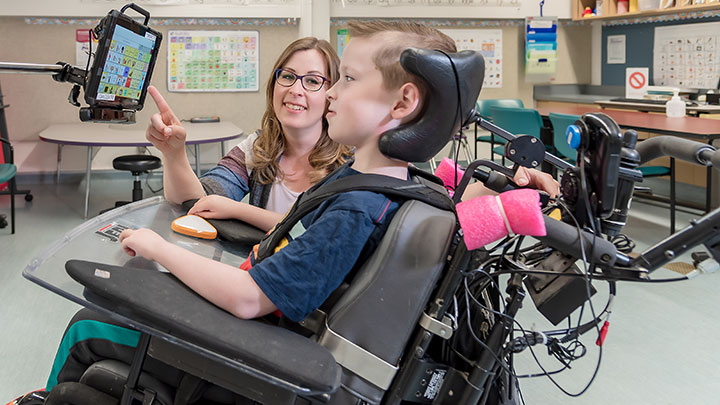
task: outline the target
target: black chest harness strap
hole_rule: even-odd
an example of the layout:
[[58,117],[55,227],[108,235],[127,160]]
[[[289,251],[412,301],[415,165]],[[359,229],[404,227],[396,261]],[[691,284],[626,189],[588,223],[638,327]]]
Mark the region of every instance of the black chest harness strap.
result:
[[[418,200],[441,209],[454,212],[456,207],[447,194],[428,185],[408,180],[403,180],[382,175],[370,174],[358,174],[345,177],[329,182],[320,182],[302,194],[282,221],[278,223],[273,231],[261,240],[257,255],[257,262],[261,261],[273,254],[275,248],[290,231],[295,224],[329,198],[340,193],[352,191],[369,191],[382,194],[390,198],[403,201],[410,200]],[[438,182],[426,174],[411,167],[410,172],[413,178],[424,178],[436,183]]]

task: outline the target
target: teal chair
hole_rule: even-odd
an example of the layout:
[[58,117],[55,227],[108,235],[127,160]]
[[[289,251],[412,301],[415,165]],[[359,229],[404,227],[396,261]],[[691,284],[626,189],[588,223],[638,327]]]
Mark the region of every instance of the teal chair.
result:
[[[478,100],[476,104],[476,112],[483,118],[489,121],[494,121],[490,111],[492,107],[506,107],[523,108],[524,105],[521,99],[487,99],[485,100]],[[491,159],[494,159],[494,152],[495,144],[503,145],[507,142],[503,139],[495,135],[486,135],[478,136],[478,126],[476,122],[475,127],[475,141],[474,145],[475,149],[475,157],[477,158],[478,154],[477,147],[478,142],[486,143],[490,143],[491,149]]]
[[[561,157],[574,164],[577,156],[576,151],[569,146],[567,142],[566,135],[567,127],[580,118],[581,116],[555,113],[550,113],[548,117],[553,127],[553,143],[556,150]],[[671,233],[675,233],[675,180],[674,159],[671,157],[670,167],[664,166],[642,166],[638,169],[642,172],[644,178],[670,176],[670,223]]]
[[[491,114],[493,118],[493,123],[498,126],[514,135],[530,135],[540,139],[541,130],[543,127],[543,121],[538,111],[534,109],[503,107],[491,107]],[[504,146],[494,147],[493,152],[503,156],[503,165],[505,164],[504,159]]]
[[[8,183],[10,197],[11,213],[11,233],[15,234],[15,196],[16,188],[15,177],[17,169],[13,162],[13,148],[9,141],[0,138],[0,143],[5,144],[9,152],[6,156],[7,163],[0,164],[0,184]],[[1,222],[5,225],[0,227],[7,226],[4,217],[0,217]]]
[[568,161],[574,165],[576,161],[577,154],[576,150],[570,147],[567,141],[566,134],[567,128],[580,118],[580,116],[576,115],[554,113],[550,113],[548,116],[553,128],[553,145],[559,156],[560,157]]

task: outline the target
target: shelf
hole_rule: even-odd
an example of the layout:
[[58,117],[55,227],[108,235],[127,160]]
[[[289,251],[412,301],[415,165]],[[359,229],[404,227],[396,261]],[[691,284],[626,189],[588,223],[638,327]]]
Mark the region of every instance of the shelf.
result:
[[[604,0],[603,6],[607,2],[613,4],[608,4],[609,7],[605,8],[604,12],[607,12],[607,15],[597,16],[582,18],[581,15],[585,6],[592,6],[585,0],[573,0],[573,21],[580,21],[609,20],[618,19],[637,18],[651,16],[680,13],[711,10],[716,9],[720,10],[720,2],[683,6],[678,6],[662,9],[658,9],[629,12],[622,14],[615,14],[616,8],[616,0]],[[608,12],[611,7],[613,12]]]

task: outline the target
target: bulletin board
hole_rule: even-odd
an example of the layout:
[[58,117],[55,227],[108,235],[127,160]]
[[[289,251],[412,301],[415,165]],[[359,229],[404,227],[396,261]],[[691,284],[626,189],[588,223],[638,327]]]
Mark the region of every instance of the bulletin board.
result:
[[172,92],[238,92],[259,90],[258,72],[259,68],[259,36],[257,31],[168,31],[168,48],[168,90]]
[[660,27],[655,27],[653,58],[653,81],[655,85],[688,88],[713,89],[717,88],[720,75],[720,58],[716,55],[720,44],[720,22],[708,22],[704,23],[688,24]]
[[460,30],[440,30],[455,40],[458,51],[467,50],[471,50],[481,53],[485,60],[485,76],[483,84],[483,88],[502,88],[502,29],[470,29],[464,30]]
[[[720,22],[720,17],[710,17],[694,20],[692,24],[685,20],[660,21],[625,25],[607,25],[602,27],[602,86],[624,86],[626,68],[641,67],[650,67],[651,85],[660,85],[655,80],[654,57],[655,53],[654,49],[656,29],[681,26],[690,27],[711,22]],[[607,36],[624,35],[626,39],[626,63],[607,63]],[[715,84],[706,88],[717,89],[717,78]],[[716,39],[716,48],[718,43]]]

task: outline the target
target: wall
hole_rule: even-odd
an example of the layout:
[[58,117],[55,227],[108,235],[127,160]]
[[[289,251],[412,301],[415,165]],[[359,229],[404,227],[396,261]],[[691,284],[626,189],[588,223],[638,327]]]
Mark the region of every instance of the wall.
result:
[[[22,173],[54,172],[56,165],[56,147],[38,140],[38,133],[53,123],[78,123],[78,108],[71,106],[66,100],[72,86],[67,83],[57,83],[48,75],[10,74],[0,74],[5,103],[12,106],[6,110],[9,136],[16,145],[17,153],[16,160]],[[228,29],[257,30],[260,34],[260,92],[235,93],[167,93],[166,43],[162,45],[152,79],[153,84],[158,87],[179,118],[188,119],[195,116],[218,115],[223,120],[232,122],[248,133],[258,128],[265,103],[264,88],[273,64],[285,45],[297,38],[298,26],[225,27],[221,26],[178,25],[174,26],[154,26],[166,36],[168,30],[209,30]],[[0,61],[50,64],[60,61],[75,63],[75,29],[88,29],[88,25],[67,25],[27,24],[22,17],[0,17]],[[86,149],[82,147],[64,147],[62,170],[81,171],[85,169]],[[135,151],[131,148],[103,148],[93,162],[93,169],[110,169],[113,156]],[[135,127],[145,128],[156,108],[149,96],[144,109],[137,113]],[[201,145],[202,162],[216,162],[220,151],[218,145]]]
[[[650,84],[652,85],[653,69],[653,59],[654,31],[655,27],[684,24],[700,23],[720,21],[720,17],[714,18],[706,18],[690,20],[668,21],[627,25],[606,26],[602,28],[602,85],[620,85],[624,86],[625,80],[625,69],[628,67],[649,67]],[[607,37],[610,35],[626,35],[626,64],[607,64]]]
[[[399,7],[369,6],[341,9],[331,0],[303,0],[282,10],[270,6],[244,7],[236,5],[210,5],[211,0],[205,0],[205,7],[187,6],[145,6],[153,17],[173,17],[186,15],[216,17],[271,17],[286,16],[288,25],[241,27],[189,25],[153,26],[164,33],[174,29],[208,30],[222,29],[258,30],[260,34],[260,88],[264,88],[272,63],[286,45],[308,30],[292,16],[311,14],[313,27],[320,25],[320,20],[327,19],[332,43],[336,41],[336,27],[329,24],[330,16],[358,14],[394,16],[409,12],[417,16],[434,10],[434,14],[447,14],[448,18],[476,15],[486,18],[512,18],[516,23],[503,25],[504,54],[503,89],[484,89],[480,98],[520,98],[529,106],[533,105],[532,84],[525,81],[523,68],[524,34],[518,18],[535,13],[537,5],[523,2],[520,7],[416,7],[409,11]],[[78,109],[65,102],[72,86],[66,83],[56,83],[50,77],[24,74],[0,74],[5,101],[12,106],[6,110],[10,137],[16,145],[16,159],[21,173],[48,173],[56,171],[56,146],[39,141],[38,133],[53,123],[77,123]],[[21,15],[63,16],[99,16],[112,7],[118,8],[123,2],[112,0],[102,4],[85,0],[69,0],[59,7],[57,1],[43,0],[31,7],[27,3],[13,2],[2,7],[0,21],[0,61],[35,63],[73,62],[75,58],[75,30],[91,27],[81,19],[74,25],[30,24]],[[167,93],[166,88],[166,47],[162,46],[152,81],[161,91],[180,118],[208,115],[219,115],[221,119],[231,121],[248,132],[258,128],[265,101],[263,92],[249,93]],[[558,35],[559,60],[556,83],[588,83],[590,79],[590,26],[560,23]],[[85,171],[86,149],[79,147],[64,147],[62,171]],[[111,169],[112,158],[118,155],[135,152],[133,148],[102,148],[94,160],[93,169]],[[559,1],[545,7],[545,15],[569,16],[569,1]],[[216,145],[201,145],[201,161],[209,164],[218,161],[219,149]],[[155,112],[154,104],[149,100],[144,110],[137,113],[137,128],[145,128],[151,114]],[[330,12],[309,12],[327,6],[329,2]],[[313,28],[311,34],[325,36],[322,30]]]
[[[503,83],[501,88],[488,88],[481,90],[480,99],[507,98],[520,98],[526,106],[533,106],[533,83],[527,82],[525,78],[524,69],[525,38],[523,25],[501,27],[503,34]],[[558,63],[556,79],[552,84],[582,84],[589,83],[591,78],[591,27],[587,25],[564,24],[560,22],[558,32]],[[337,26],[331,28],[331,36],[333,45],[337,46],[337,29],[347,28],[343,26]],[[495,26],[489,29],[497,29]]]

